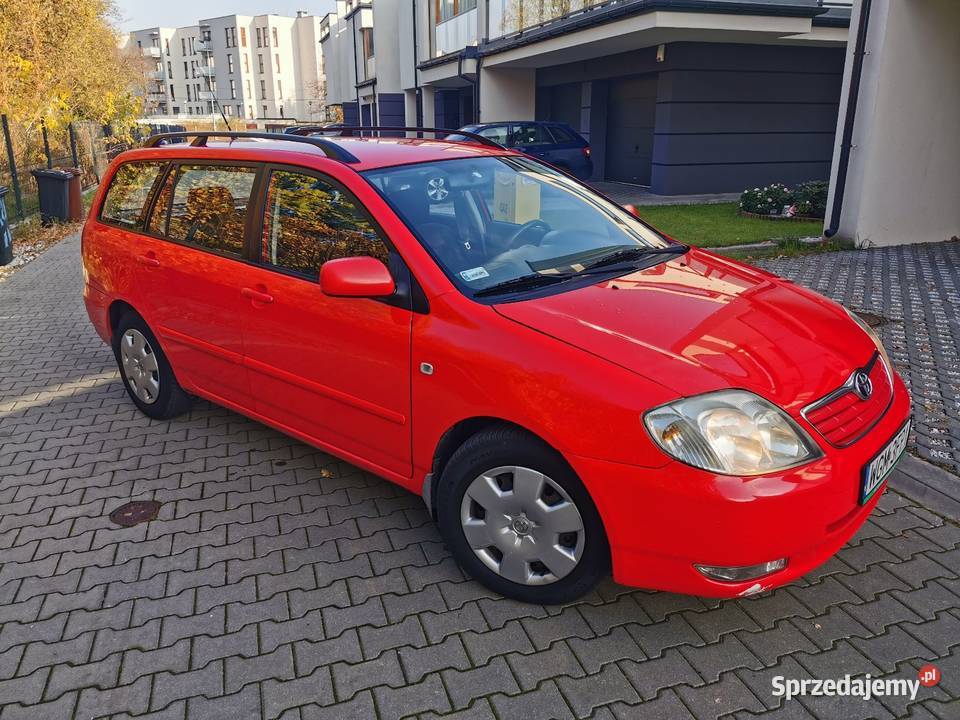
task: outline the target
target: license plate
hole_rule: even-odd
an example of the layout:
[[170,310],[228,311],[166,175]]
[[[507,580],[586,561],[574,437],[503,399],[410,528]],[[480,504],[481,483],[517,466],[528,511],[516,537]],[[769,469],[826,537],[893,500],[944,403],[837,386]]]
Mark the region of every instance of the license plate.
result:
[[912,422],[908,420],[888,443],[863,469],[859,501],[861,505],[866,503],[882,484],[886,477],[896,464],[906,447]]

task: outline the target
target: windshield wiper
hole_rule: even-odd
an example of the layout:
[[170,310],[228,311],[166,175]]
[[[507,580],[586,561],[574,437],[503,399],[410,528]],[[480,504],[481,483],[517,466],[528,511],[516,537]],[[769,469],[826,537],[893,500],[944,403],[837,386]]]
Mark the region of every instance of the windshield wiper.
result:
[[612,252],[591,263],[584,266],[583,272],[589,272],[622,262],[641,259],[654,255],[680,255],[688,252],[688,246],[677,244],[660,247],[646,247],[636,246],[623,248]]
[[519,291],[536,288],[560,282],[576,277],[578,273],[552,273],[548,274],[535,272],[530,274],[506,280],[476,291],[473,296],[479,297],[504,293],[514,291]]

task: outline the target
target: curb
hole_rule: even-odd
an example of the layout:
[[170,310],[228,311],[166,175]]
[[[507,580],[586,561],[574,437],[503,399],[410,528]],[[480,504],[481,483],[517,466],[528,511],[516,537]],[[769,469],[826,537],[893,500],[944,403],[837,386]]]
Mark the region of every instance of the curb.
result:
[[909,454],[905,454],[890,477],[889,484],[891,488],[920,503],[929,509],[955,522],[960,523],[960,478],[934,465]]

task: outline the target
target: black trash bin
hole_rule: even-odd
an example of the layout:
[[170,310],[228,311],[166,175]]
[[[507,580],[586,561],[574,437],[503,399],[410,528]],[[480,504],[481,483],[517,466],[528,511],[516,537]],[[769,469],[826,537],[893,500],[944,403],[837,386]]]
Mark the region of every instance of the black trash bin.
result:
[[49,224],[55,221],[66,221],[69,217],[69,184],[73,177],[72,173],[58,169],[39,169],[31,171],[37,183],[38,188],[41,219],[44,224]]
[[6,186],[0,186],[0,266],[8,265],[13,259],[12,246],[12,238],[10,230],[9,221],[5,203],[5,196],[9,190]]

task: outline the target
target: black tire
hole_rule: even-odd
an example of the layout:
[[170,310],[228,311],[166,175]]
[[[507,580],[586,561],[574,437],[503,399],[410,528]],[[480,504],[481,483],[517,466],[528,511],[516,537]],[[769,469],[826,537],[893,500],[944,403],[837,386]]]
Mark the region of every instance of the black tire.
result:
[[[610,552],[603,524],[592,500],[580,480],[559,453],[535,437],[517,428],[504,425],[482,431],[470,438],[456,450],[443,470],[437,489],[437,510],[439,527],[443,538],[461,567],[475,579],[501,595],[525,602],[548,605],[561,604],[577,599],[592,589],[598,581],[610,572]],[[516,466],[530,468],[546,475],[563,489],[579,510],[584,530],[584,547],[578,563],[567,575],[548,584],[527,585],[504,578],[481,561],[466,539],[461,522],[461,503],[471,482],[482,474],[502,466]]]
[[[142,413],[154,419],[169,419],[179,416],[190,409],[193,400],[182,388],[178,382],[159,342],[143,318],[134,312],[128,311],[120,319],[113,333],[112,346],[123,384],[130,398]],[[121,342],[124,336],[129,330],[136,330],[145,337],[157,364],[156,378],[159,383],[159,389],[153,402],[146,402],[137,395],[127,378],[121,355]]]

